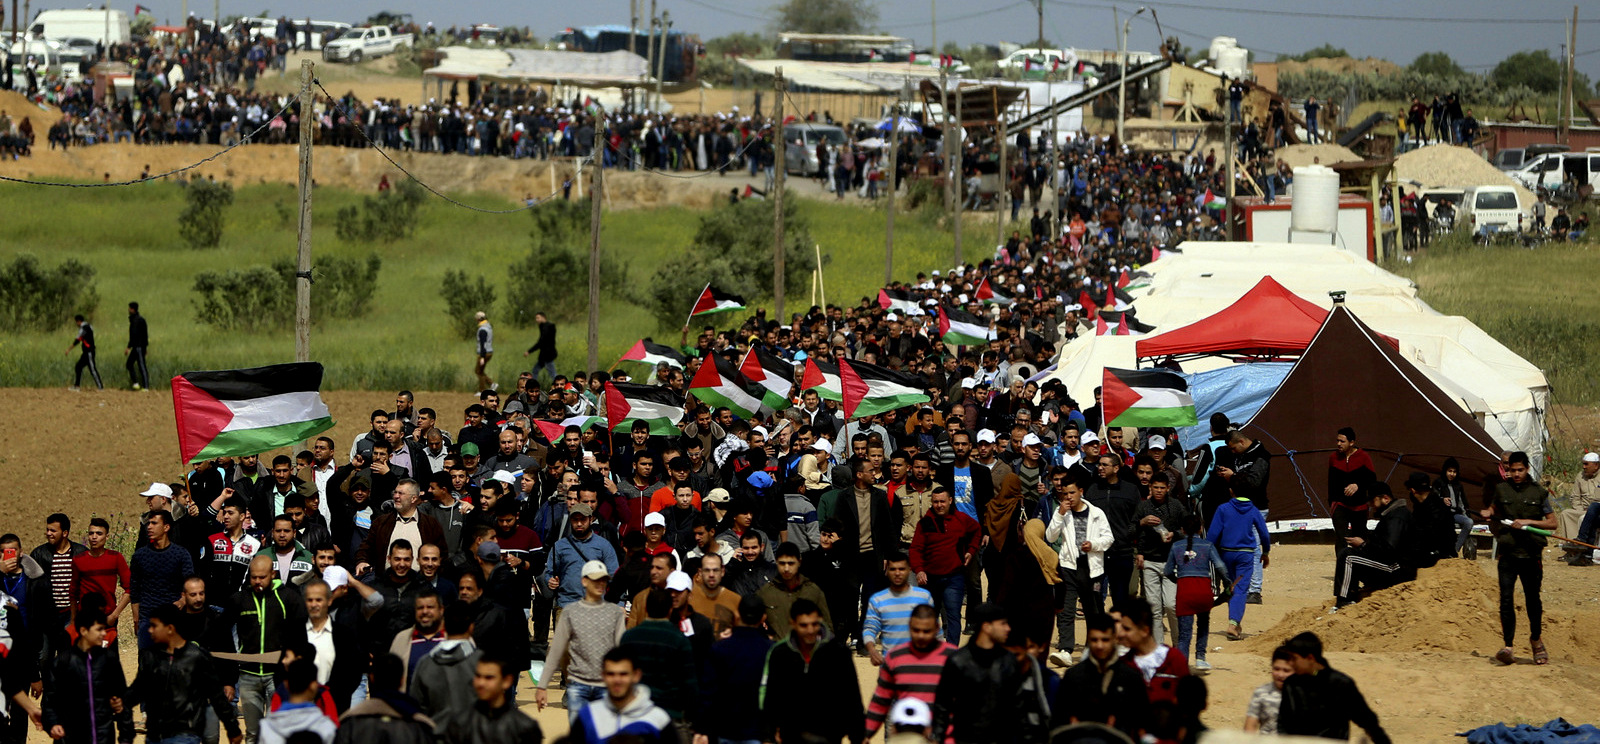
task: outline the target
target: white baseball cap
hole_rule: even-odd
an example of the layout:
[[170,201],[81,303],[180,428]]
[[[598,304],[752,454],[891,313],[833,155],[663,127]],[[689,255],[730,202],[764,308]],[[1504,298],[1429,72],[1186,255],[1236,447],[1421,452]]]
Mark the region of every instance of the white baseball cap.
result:
[[1095,443],[1099,442],[1099,438],[1096,432],[1091,430],[1083,434],[1080,439],[1080,444],[1085,445],[1091,443]]
[[689,575],[683,571],[675,570],[667,577],[666,584],[666,589],[673,591],[688,591],[691,587],[691,581]]
[[1594,452],[1588,452],[1583,455],[1582,462],[1589,463],[1600,463],[1600,453]]
[[328,584],[330,591],[335,590],[347,584],[350,578],[347,570],[343,567],[337,565],[333,565],[323,570],[322,578],[324,582]]
[[1035,434],[1030,432],[1023,437],[1022,442],[1022,446],[1042,446],[1042,440]]
[[[1149,437],[1148,446],[1149,449],[1156,449],[1165,450],[1167,447],[1167,442],[1165,437],[1158,435]],[[1600,461],[1599,457],[1596,461]]]
[[976,442],[981,443],[996,443],[996,433],[989,429],[981,429],[976,436]]
[[963,389],[973,389],[976,385],[976,379],[969,377],[963,379],[960,384]]
[[812,449],[823,452],[831,452],[832,447],[826,438],[818,438],[812,446]]
[[885,316],[884,320],[887,322],[897,322],[899,318],[898,314],[891,312]]
[[593,580],[597,580],[609,578],[610,574],[605,563],[599,560],[589,560],[583,566],[581,572],[581,577]]
[[148,489],[139,495],[147,497],[159,496],[170,499],[175,495],[168,484],[154,481]]
[[915,698],[903,698],[896,702],[889,715],[889,723],[894,726],[901,727],[928,727],[932,725],[932,718],[930,709],[926,702]]
[[508,470],[497,470],[491,475],[490,480],[503,482],[509,485],[514,485],[516,482],[516,476]]
[[654,512],[647,515],[644,519],[643,525],[646,529],[653,526],[666,527],[666,522],[664,516],[659,512]]

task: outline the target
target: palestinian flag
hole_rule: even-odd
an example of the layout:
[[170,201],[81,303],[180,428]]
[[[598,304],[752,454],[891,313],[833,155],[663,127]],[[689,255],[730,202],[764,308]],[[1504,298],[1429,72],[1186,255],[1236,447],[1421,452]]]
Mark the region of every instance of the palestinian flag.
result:
[[708,284],[699,296],[692,309],[689,318],[693,318],[716,313],[745,309],[745,299],[740,296],[724,292]]
[[181,458],[191,464],[219,457],[257,454],[285,445],[292,445],[332,428],[335,424],[319,393],[323,372],[322,364],[308,362],[235,370],[191,372],[172,377],[171,384]]
[[763,389],[762,398],[764,409],[775,412],[792,406],[791,396],[793,392],[793,366],[781,358],[757,347],[752,347],[741,364],[740,371],[746,379],[758,385]]
[[1095,322],[1095,335],[1099,336],[1108,335],[1110,330],[1104,316],[1097,315]]
[[539,433],[543,435],[546,443],[553,443],[561,440],[568,426],[578,426],[581,431],[587,431],[596,426],[604,427],[607,422],[605,418],[598,416],[574,416],[558,422],[546,420],[535,420],[535,426]]
[[647,366],[653,369],[663,362],[676,369],[684,369],[689,359],[677,350],[671,347],[643,340],[641,340],[622,356],[618,363],[631,362]]
[[1013,304],[1012,298],[1006,296],[995,292],[988,277],[984,277],[975,291],[974,296],[978,301],[988,304],[1005,305]]
[[880,290],[878,297],[878,303],[880,307],[890,311],[908,315],[920,315],[925,314],[917,299],[910,291],[884,288]]
[[1214,194],[1208,187],[1203,195],[1201,205],[1202,209],[1209,209],[1222,210],[1226,205],[1226,199],[1220,195]]
[[1185,379],[1177,373],[1162,369],[1130,370],[1107,368],[1103,372],[1102,399],[1104,420],[1108,426],[1157,427],[1179,427],[1192,426],[1198,423],[1194,402]]
[[1083,317],[1088,317],[1096,315],[1099,305],[1092,300],[1086,290],[1081,290],[1078,300],[1078,304],[1083,308]]
[[825,362],[819,362],[814,358],[808,357],[801,380],[801,391],[815,390],[820,398],[830,400],[842,402],[843,396],[839,367]]
[[1155,330],[1155,327],[1138,320],[1133,310],[1125,311],[1101,310],[1098,317],[1106,322],[1120,328],[1116,335],[1147,334]]
[[726,407],[742,419],[751,419],[761,410],[764,389],[748,380],[733,362],[718,354],[708,352],[688,386],[698,400],[713,408]]
[[683,418],[684,398],[668,388],[630,383],[608,382],[605,387],[605,404],[607,424],[612,431],[628,431],[634,421],[642,420],[649,422],[652,435],[673,436],[681,433],[676,426]]
[[943,343],[959,346],[982,346],[994,337],[994,333],[983,319],[975,315],[953,308],[941,307],[939,309],[939,332]]
[[931,400],[924,392],[925,381],[920,377],[891,370],[862,362],[852,362],[841,358],[839,366],[839,376],[843,393],[842,401],[847,419],[877,414]]

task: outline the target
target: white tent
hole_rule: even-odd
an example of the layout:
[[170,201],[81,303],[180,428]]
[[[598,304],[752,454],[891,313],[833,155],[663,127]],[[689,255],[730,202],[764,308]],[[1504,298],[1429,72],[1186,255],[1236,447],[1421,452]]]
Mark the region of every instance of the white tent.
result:
[[[1534,462],[1542,462],[1549,388],[1543,373],[1464,317],[1441,315],[1416,296],[1415,284],[1349,253],[1330,246],[1253,243],[1187,243],[1144,268],[1152,274],[1149,284],[1131,292],[1137,319],[1164,332],[1215,314],[1240,298],[1267,275],[1301,297],[1322,307],[1332,307],[1331,291],[1344,291],[1346,304],[1364,323],[1399,342],[1400,352],[1482,423],[1487,433],[1502,447],[1527,451]],[[1076,339],[1064,346],[1051,377],[1064,382],[1075,399],[1088,406],[1105,367],[1130,368],[1136,366],[1133,337],[1101,336]],[[1229,364],[1224,358],[1205,358],[1184,362],[1185,371],[1205,371]]]

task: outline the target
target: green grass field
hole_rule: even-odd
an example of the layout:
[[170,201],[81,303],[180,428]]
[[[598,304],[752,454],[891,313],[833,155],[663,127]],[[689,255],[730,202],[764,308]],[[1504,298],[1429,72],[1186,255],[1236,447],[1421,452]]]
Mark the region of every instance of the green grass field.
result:
[[[262,265],[296,254],[295,189],[282,184],[240,188],[229,211],[221,248],[193,251],[177,235],[177,216],[184,206],[182,189],[169,183],[116,189],[71,189],[7,186],[0,189],[7,206],[6,228],[0,238],[0,263],[30,252],[49,268],[72,256],[94,267],[100,304],[93,318],[102,349],[99,365],[108,385],[127,386],[120,352],[126,340],[125,303],[138,300],[151,327],[150,373],[158,388],[179,371],[253,366],[292,360],[293,332],[223,333],[195,320],[193,282],[196,272]],[[472,343],[452,333],[437,286],[443,273],[452,267],[487,276],[502,297],[496,315],[504,315],[506,268],[526,254],[532,221],[526,214],[490,215],[463,210],[432,197],[423,205],[414,237],[386,245],[349,244],[335,236],[334,219],[339,208],[360,202],[361,194],[319,187],[314,200],[314,255],[363,257],[375,251],[384,261],[371,311],[363,318],[318,317],[314,287],[312,357],[327,365],[326,389],[465,389],[472,386]],[[791,198],[810,220],[812,236],[829,260],[825,273],[829,301],[852,303],[877,291],[883,276],[883,211]],[[661,260],[692,250],[699,212],[681,208],[607,212],[603,228],[604,248],[628,263],[632,280],[642,289]],[[50,334],[9,330],[0,339],[0,385],[41,387],[67,386],[75,357],[62,356],[73,336],[69,323]],[[954,245],[949,233],[917,215],[901,215],[896,221],[896,277],[949,266]],[[677,344],[677,329],[660,329],[647,309],[624,301],[602,302],[599,358],[606,367],[643,335]],[[496,323],[498,352],[489,372],[508,384],[525,365],[520,353],[536,339],[536,332]],[[585,361],[585,328],[582,320],[559,326],[560,368],[575,371]],[[986,256],[994,225],[968,230],[967,256]],[[802,310],[810,301],[810,284],[788,288],[788,309]],[[509,208],[503,197],[461,193],[456,197],[483,207]],[[718,323],[734,325],[743,318],[726,315]]]

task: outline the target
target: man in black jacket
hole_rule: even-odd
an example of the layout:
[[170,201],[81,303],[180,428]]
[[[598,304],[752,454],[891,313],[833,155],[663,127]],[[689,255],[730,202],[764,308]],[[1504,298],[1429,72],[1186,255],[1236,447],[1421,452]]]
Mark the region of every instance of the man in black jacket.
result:
[[[292,586],[276,582],[272,557],[259,553],[249,564],[246,588],[233,596],[229,611],[239,654],[275,653],[281,651],[305,623],[304,604]],[[245,720],[246,736],[251,744],[255,742],[261,719],[267,715],[274,686],[273,665],[258,663],[240,663],[238,687],[239,706]]]
[[438,731],[443,744],[476,744],[480,742],[526,742],[538,744],[544,740],[539,724],[516,708],[514,691],[519,667],[500,659],[486,656],[477,661],[473,687],[478,701],[469,708],[447,710],[439,716]]
[[[1263,519],[1267,519],[1270,505],[1267,490],[1270,474],[1270,454],[1260,442],[1241,431],[1233,431],[1228,436],[1227,450],[1219,452],[1221,462],[1217,472],[1227,486],[1224,493],[1231,488],[1232,496],[1248,498],[1262,514]],[[1251,604],[1262,604],[1262,586],[1265,567],[1262,562],[1262,554],[1258,546],[1254,559],[1253,571],[1247,601]],[[1210,519],[1211,510],[1207,510],[1205,518]]]
[[125,366],[130,376],[132,387],[135,391],[149,389],[149,378],[147,364],[148,331],[145,318],[140,314],[138,302],[130,302],[128,306],[129,318],[129,338],[125,353],[127,359]]
[[538,340],[524,353],[525,357],[538,352],[533,369],[534,378],[536,381],[541,373],[548,373],[547,383],[552,382],[557,375],[555,364],[558,355],[556,347],[556,326],[549,321],[544,313],[538,312],[533,316],[540,333]]
[[1024,677],[1015,657],[1003,644],[1011,632],[1009,621],[1000,605],[984,602],[971,609],[968,617],[977,630],[968,644],[951,653],[941,673],[934,701],[934,731],[952,730],[951,738],[958,744],[999,744],[1018,741],[1020,716],[1019,693]]
[[1378,514],[1378,527],[1365,537],[1345,537],[1348,548],[1336,569],[1335,580],[1336,607],[1341,607],[1359,600],[1358,592],[1364,584],[1369,590],[1382,588],[1414,578],[1415,568],[1407,558],[1411,513],[1405,504],[1395,500],[1387,484],[1380,481],[1371,485],[1371,513]]
[[[835,620],[855,638],[860,634],[859,621],[866,599],[882,587],[885,557],[900,548],[901,510],[890,507],[885,489],[875,484],[877,470],[871,461],[853,457],[850,462],[854,481],[824,495],[818,509],[819,520],[837,519],[840,529],[838,550],[853,558],[846,582],[858,596],[844,607],[830,609]],[[870,530],[864,534],[861,529],[863,508],[869,510],[865,517]]]
[[203,738],[207,720],[206,709],[208,705],[227,730],[231,744],[240,744],[242,734],[231,703],[225,695],[223,681],[217,678],[210,653],[182,636],[182,610],[172,605],[162,605],[155,608],[150,619],[149,633],[153,646],[140,652],[138,676],[120,701],[124,708],[139,705],[144,706],[146,735],[149,741],[162,741],[184,736]]
[[1148,711],[1149,698],[1145,682],[1138,670],[1128,664],[1118,663],[1114,620],[1108,612],[1086,617],[1088,657],[1063,673],[1052,708],[1051,729],[1085,721],[1099,722],[1116,728],[1137,742]]
[[1278,734],[1319,737],[1344,741],[1349,739],[1350,724],[1355,723],[1363,729],[1375,744],[1390,744],[1390,739],[1379,723],[1377,715],[1368,705],[1353,679],[1347,675],[1330,668],[1322,654],[1322,642],[1313,632],[1302,632],[1280,647],[1287,652],[1295,673],[1284,683],[1278,717]]
[[66,630],[72,614],[70,593],[73,574],[73,558],[87,551],[87,547],[70,539],[71,520],[64,513],[53,513],[46,518],[45,542],[32,550],[29,557],[45,572],[39,581],[28,581],[31,593],[29,617],[40,619],[43,648],[41,663],[47,666],[54,655],[70,643]]
[[808,599],[798,599],[790,606],[791,633],[768,652],[760,697],[763,735],[761,741],[777,741],[775,734],[790,742],[839,742],[847,738],[853,744],[860,744],[864,734],[864,712],[857,677],[849,650],[826,628],[818,605]]
[[1440,559],[1455,557],[1455,523],[1453,510],[1444,497],[1434,492],[1426,473],[1414,472],[1407,477],[1406,486],[1411,498],[1410,534],[1405,537],[1407,560],[1414,568],[1426,568],[1434,566]]

